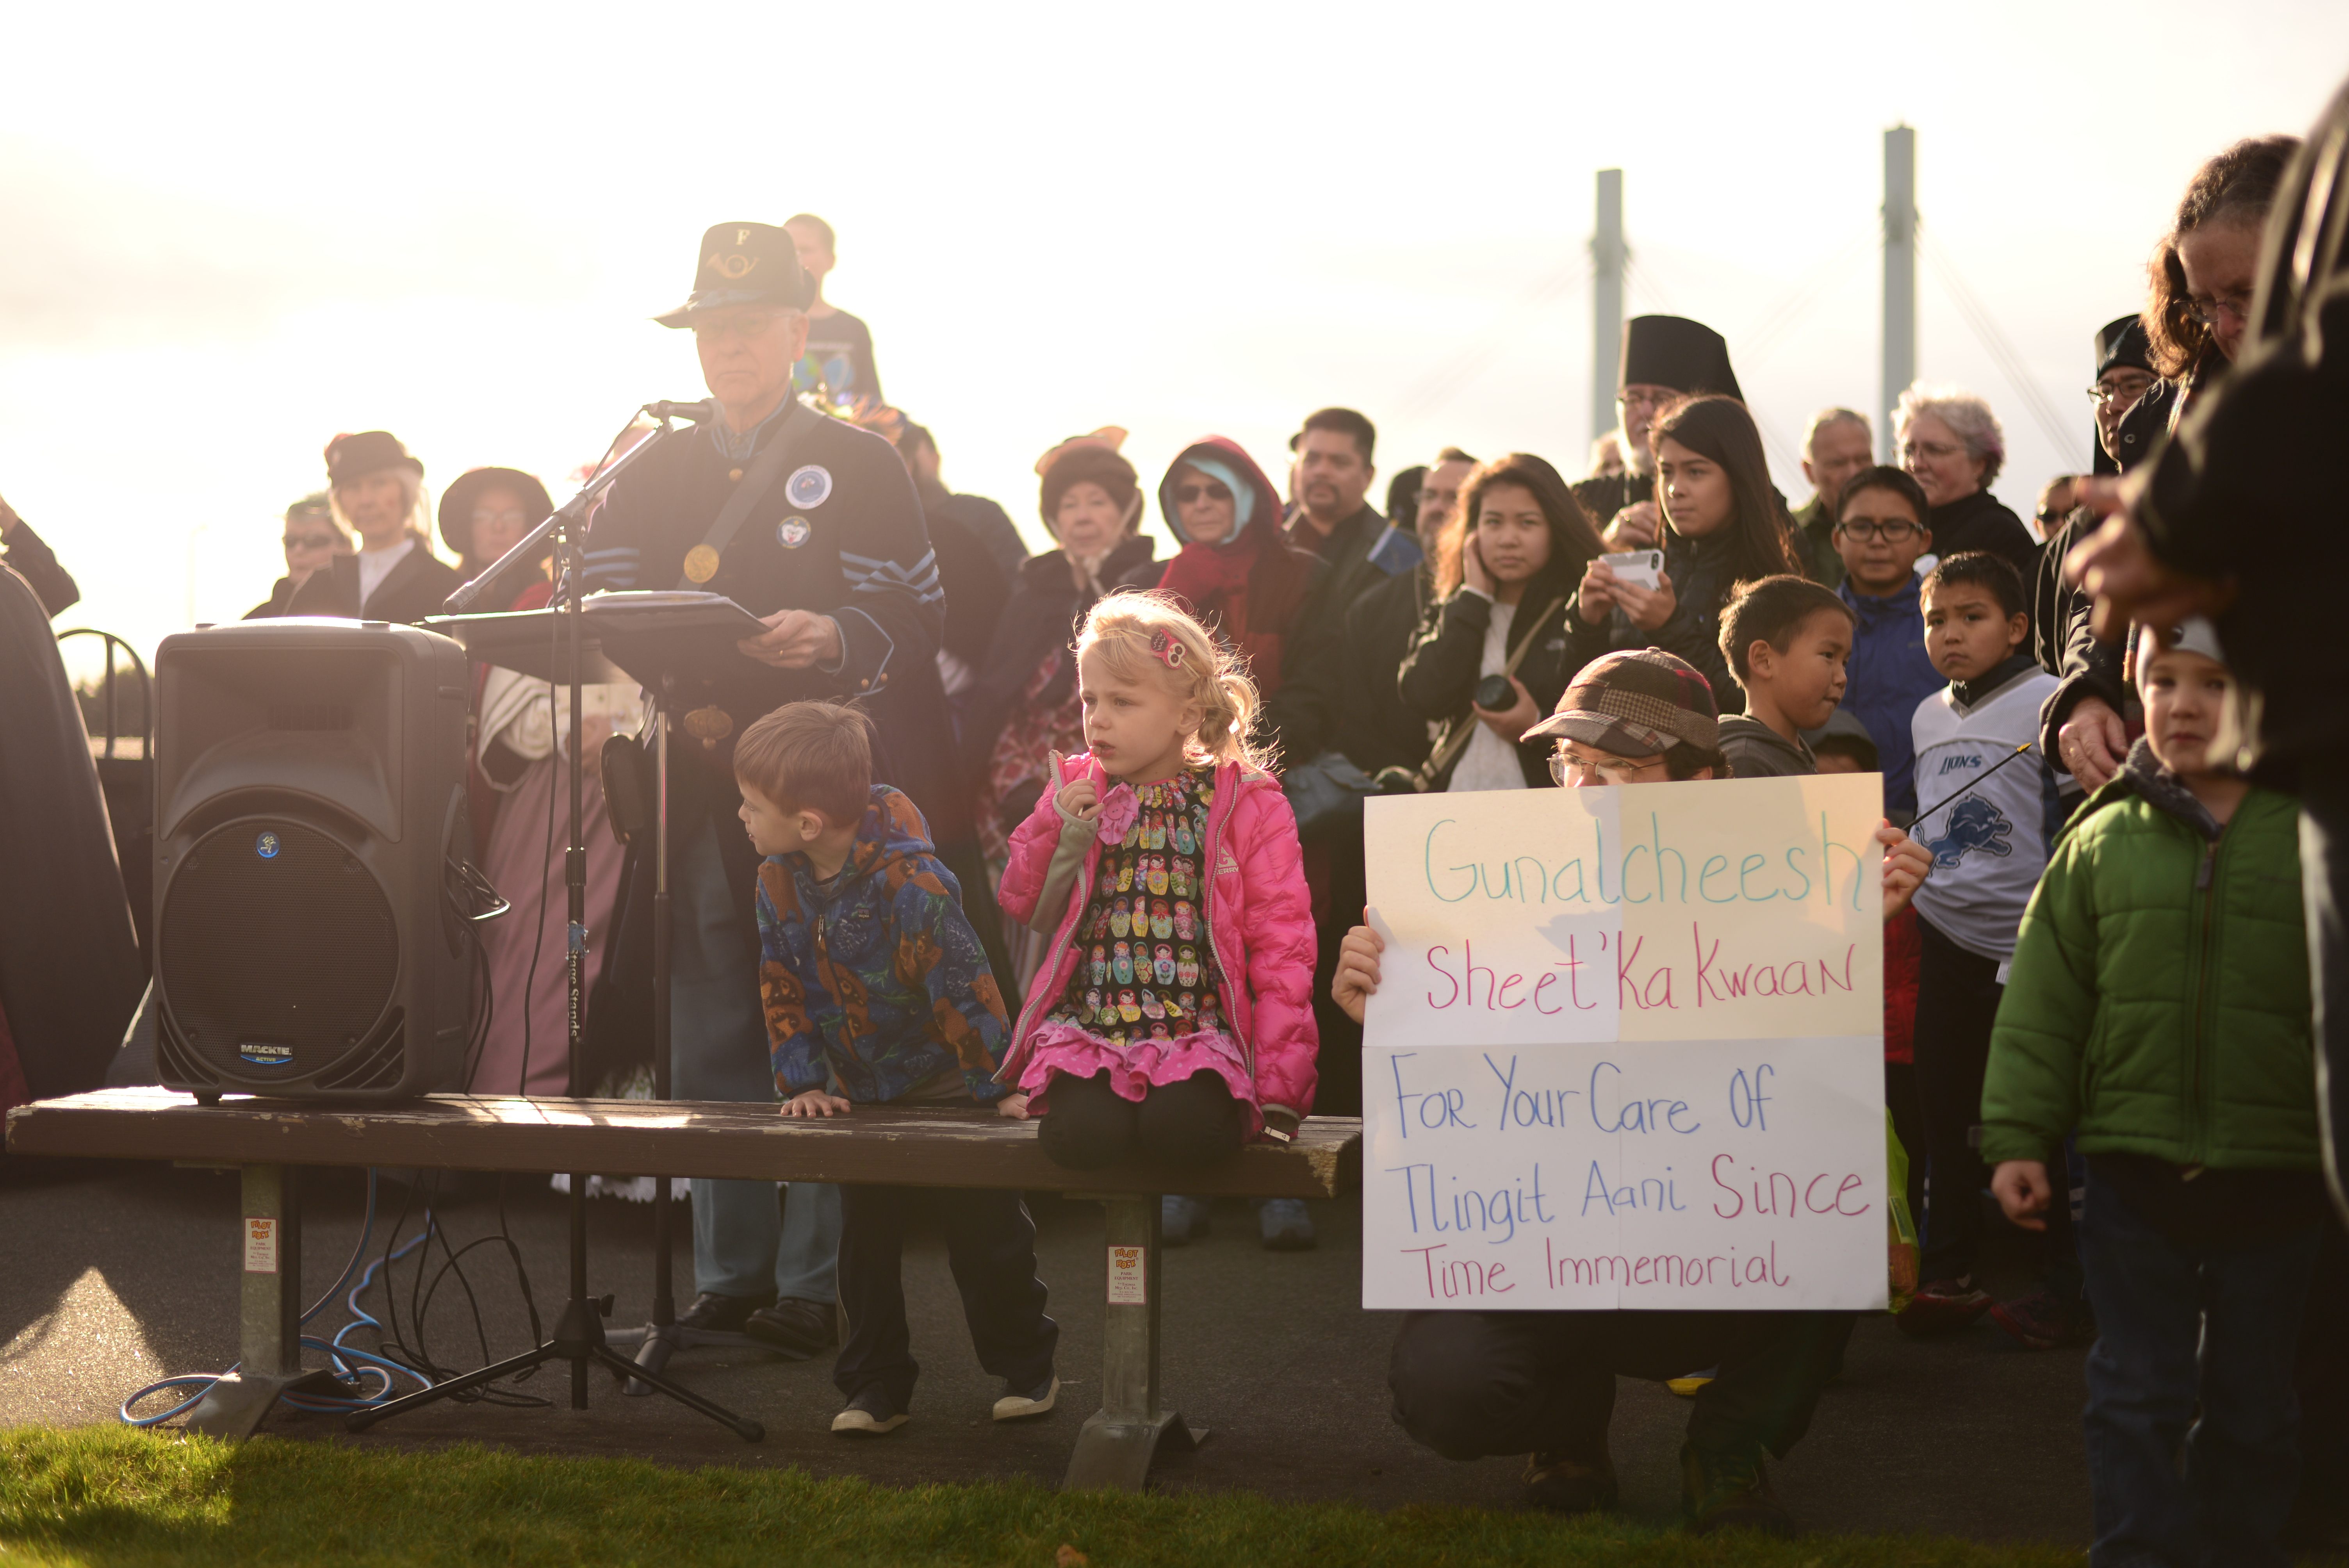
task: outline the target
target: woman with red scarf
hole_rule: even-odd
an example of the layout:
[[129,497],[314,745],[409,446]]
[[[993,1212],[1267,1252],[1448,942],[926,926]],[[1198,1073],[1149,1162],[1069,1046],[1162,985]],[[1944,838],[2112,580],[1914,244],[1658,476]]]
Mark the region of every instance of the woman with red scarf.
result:
[[1293,664],[1293,640],[1317,575],[1323,568],[1318,557],[1289,545],[1282,527],[1282,507],[1272,483],[1235,441],[1211,436],[1190,445],[1170,468],[1158,489],[1162,513],[1182,549],[1168,565],[1157,587],[1174,596],[1221,641],[1239,651],[1260,694],[1269,702],[1281,688],[1285,661]]

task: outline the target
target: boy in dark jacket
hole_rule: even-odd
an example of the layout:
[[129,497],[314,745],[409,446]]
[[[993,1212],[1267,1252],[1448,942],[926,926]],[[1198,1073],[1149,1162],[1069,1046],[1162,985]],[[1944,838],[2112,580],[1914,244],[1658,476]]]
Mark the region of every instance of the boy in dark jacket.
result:
[[2168,633],[2143,632],[2135,651],[2148,728],[2120,769],[2070,823],[2028,908],[1992,1046],[1983,1099],[1982,1157],[1997,1164],[1992,1187],[2010,1219],[2035,1229],[2063,1199],[2049,1178],[2066,1132],[2075,1132],[2091,1174],[2080,1243],[2101,1334],[2087,1361],[2086,1434],[2096,1531],[2091,1563],[2284,1563],[2278,1540],[2300,1473],[2292,1358],[2324,1211],[2295,804],[2227,770],[2216,742],[2230,682],[2210,627],[2198,619]]
[[1801,731],[1822,727],[1835,713],[1846,686],[1846,667],[1852,647],[1854,613],[1834,592],[1803,577],[1782,573],[1743,585],[1722,608],[1718,636],[1724,662],[1744,694],[1746,713],[1723,717],[1719,727],[1721,747],[1736,779],[1816,774],[1817,760]]
[[[760,979],[775,1082],[785,1117],[850,1115],[855,1104],[995,1104],[1005,1117],[1025,1118],[1025,1099],[993,1082],[1008,1034],[1005,1008],[977,937],[961,912],[957,883],[936,859],[921,815],[903,793],[872,782],[872,723],[859,708],[801,701],[767,714],[746,729],[734,754],[743,823],[761,854],[756,906],[761,936]],[[918,1367],[912,1357],[899,1273],[904,1233],[917,1212],[939,1221],[980,1364],[1005,1384],[992,1414],[999,1421],[1045,1414],[1060,1387],[1052,1370],[1057,1326],[1044,1313],[1047,1291],[1036,1274],[1033,1223],[1018,1191],[843,1185],[838,1284],[849,1328],[835,1367],[835,1384],[848,1399],[831,1429],[843,1435],[883,1435],[904,1424]]]

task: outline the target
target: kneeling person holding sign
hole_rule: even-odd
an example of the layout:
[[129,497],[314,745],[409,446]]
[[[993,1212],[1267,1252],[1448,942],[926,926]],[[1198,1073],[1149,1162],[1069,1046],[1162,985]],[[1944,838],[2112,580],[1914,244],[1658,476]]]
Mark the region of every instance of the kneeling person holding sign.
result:
[[[1867,895],[1879,892],[1887,916],[1905,906],[1930,860],[1837,782],[1784,779],[1722,790],[1723,811],[1690,811],[1675,792],[1598,789],[1573,801],[1526,799],[1522,822],[1487,829],[1406,802],[1372,801],[1372,886],[1409,899],[1392,909],[1398,982],[1370,1022],[1365,1074],[1391,1078],[1399,1117],[1366,1099],[1366,1305],[1476,1301],[1479,1307],[1410,1311],[1392,1354],[1395,1418],[1419,1441],[1451,1459],[1526,1453],[1532,1501],[1568,1511],[1612,1507],[1618,1489],[1606,1439],[1618,1374],[1662,1381],[1711,1364],[1719,1373],[1698,1393],[1682,1454],[1684,1501],[1692,1527],[1792,1529],[1761,1467],[1800,1438],[1853,1323],[1847,1306],[1881,1300],[1884,1209],[1878,1090],[1881,992]],[[1570,788],[1662,785],[1728,778],[1713,695],[1696,669],[1650,648],[1596,660],[1527,738],[1555,740],[1554,773]],[[1333,992],[1357,1018],[1379,989],[1387,939],[1365,924],[1344,939]],[[1402,1252],[1450,1260],[1440,1290],[1400,1289],[1382,1244],[1395,1232]],[[1809,1182],[1747,1164],[1791,1149],[1849,1162]],[[1501,1179],[1479,1151],[1517,1149],[1513,1204],[1466,1191]],[[1690,1303],[1678,1310],[1541,1310],[1543,1299]],[[1743,1061],[1725,1107],[1686,1085],[1727,1079],[1728,1060]],[[1592,834],[1584,851],[1547,839],[1560,829]],[[1824,938],[1836,959],[1785,957]],[[1401,855],[1392,822],[1424,836]],[[1870,840],[1885,848],[1879,871],[1862,857]],[[1371,1212],[1383,1180],[1393,1213]],[[1396,1181],[1412,1181],[1406,1206],[1392,1201]]]

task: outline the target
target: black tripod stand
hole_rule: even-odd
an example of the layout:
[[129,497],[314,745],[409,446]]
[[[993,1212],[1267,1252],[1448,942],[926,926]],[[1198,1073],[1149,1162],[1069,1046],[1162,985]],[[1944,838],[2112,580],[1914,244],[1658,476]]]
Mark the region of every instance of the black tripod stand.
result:
[[[546,678],[568,682],[570,708],[569,830],[565,858],[568,1095],[583,1097],[584,967],[586,956],[583,690],[588,652],[583,634],[584,544],[588,518],[601,494],[629,464],[675,433],[664,416],[659,430],[587,481],[581,490],[490,570],[451,596],[446,607],[458,617],[553,541],[556,602],[549,612],[493,617],[508,624],[554,615],[556,643],[564,651]],[[623,1381],[633,1379],[727,1427],[750,1442],[763,1439],[763,1427],[628,1359],[606,1343],[603,1324],[614,1298],[587,1295],[586,1172],[573,1172],[569,1182],[569,1296],[550,1339],[535,1348],[378,1406],[352,1412],[346,1422],[351,1431],[558,1359],[570,1363],[571,1408],[585,1409],[590,1362],[600,1364]],[[657,1013],[658,1092],[667,1098],[666,846],[663,842]],[[656,1278],[658,1297],[668,1296],[667,1236],[663,1223]],[[656,1321],[671,1320],[674,1304],[657,1300]],[[666,705],[658,715],[660,748],[667,749]],[[657,1189],[665,1210],[668,1184],[663,1176]],[[462,632],[462,625],[444,623],[437,629]]]

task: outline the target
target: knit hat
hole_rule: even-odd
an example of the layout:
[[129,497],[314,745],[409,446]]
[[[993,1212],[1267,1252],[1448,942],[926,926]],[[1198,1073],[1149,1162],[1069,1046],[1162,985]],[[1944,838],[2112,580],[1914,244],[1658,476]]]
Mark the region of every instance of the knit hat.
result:
[[2151,374],[2155,373],[2150,361],[2150,344],[2141,318],[2133,315],[2115,319],[2098,332],[2095,338],[2096,363],[2095,374],[2098,378],[2116,368],[2133,368]]
[[1552,716],[1524,732],[1523,740],[1551,738],[1576,739],[1623,757],[1650,757],[1664,753],[1682,742],[1707,752],[1718,752],[1718,709],[1709,685],[1698,671],[1680,658],[1657,647],[1606,655],[1585,666],[1560,698]]
[[1061,500],[1074,485],[1089,481],[1101,485],[1125,514],[1129,531],[1139,520],[1140,507],[1138,475],[1133,466],[1112,445],[1092,438],[1079,438],[1056,448],[1039,467],[1042,479],[1040,500],[1041,517],[1048,530],[1057,538],[1057,513]]
[[2171,627],[2145,624],[2137,628],[2130,660],[2130,681],[2141,687],[2149,664],[2160,654],[2181,651],[2199,655],[2222,665],[2229,663],[2213,624],[2202,616],[2192,616]]

